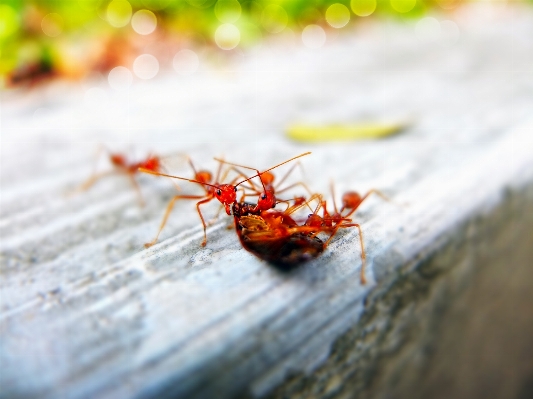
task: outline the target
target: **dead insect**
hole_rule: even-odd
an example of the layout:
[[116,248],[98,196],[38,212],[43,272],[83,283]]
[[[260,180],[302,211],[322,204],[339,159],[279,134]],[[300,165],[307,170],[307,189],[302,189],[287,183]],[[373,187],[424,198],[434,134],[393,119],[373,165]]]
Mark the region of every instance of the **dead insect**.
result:
[[325,249],[324,241],[317,237],[317,229],[299,225],[291,216],[293,206],[284,211],[272,210],[262,211],[255,211],[256,205],[247,203],[234,203],[233,210],[235,229],[243,248],[260,258],[284,270],[289,270],[320,255]]

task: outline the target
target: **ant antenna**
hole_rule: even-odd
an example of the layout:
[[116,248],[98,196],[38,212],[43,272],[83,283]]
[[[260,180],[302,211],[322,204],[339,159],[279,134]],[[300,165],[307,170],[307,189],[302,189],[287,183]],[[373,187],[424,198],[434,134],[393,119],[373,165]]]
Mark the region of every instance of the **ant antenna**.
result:
[[219,188],[215,185],[211,184],[192,179],[185,178],[177,176],[167,174],[158,172],[141,167],[139,167],[138,171],[145,173],[151,174],[153,175],[166,177],[178,179],[187,181],[197,183],[204,185],[207,185],[215,188]]
[[[199,181],[194,179],[190,179],[158,172],[141,167],[139,167],[138,171],[145,173],[151,174],[153,175],[166,177],[178,179],[209,186],[216,188],[220,188],[216,185],[215,185]],[[241,184],[254,178],[258,177],[264,173],[276,168],[282,165],[292,161],[295,159],[311,154],[311,152],[306,152],[274,166],[266,170],[244,180],[238,183],[234,186],[235,188]]]
[[239,185],[256,177],[258,177],[267,172],[276,168],[292,161],[301,157],[311,154],[311,152],[307,152],[302,154],[301,154],[283,162],[276,165],[255,175],[244,180],[236,184],[235,187]]

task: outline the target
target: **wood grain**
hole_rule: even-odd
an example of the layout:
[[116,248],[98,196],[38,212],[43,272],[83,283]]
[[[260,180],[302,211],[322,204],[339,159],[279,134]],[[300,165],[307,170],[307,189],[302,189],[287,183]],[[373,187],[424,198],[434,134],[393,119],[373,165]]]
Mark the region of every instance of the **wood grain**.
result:
[[[311,374],[330,357],[333,345],[365,315],[365,298],[388,282],[415,272],[419,261],[447,243],[473,218],[489,214],[507,200],[507,190],[520,191],[533,184],[533,149],[532,90],[533,42],[533,15],[525,10],[502,13],[501,20],[478,21],[468,8],[456,16],[461,34],[458,43],[416,38],[414,25],[381,22],[332,39],[319,51],[268,43],[260,50],[236,54],[213,70],[204,58],[203,67],[190,78],[178,77],[168,70],[150,82],[136,82],[126,93],[107,90],[105,80],[90,80],[81,85],[60,83],[31,93],[7,92],[2,98],[1,199],[0,385],[2,397],[142,398],[149,397],[224,398],[245,394],[265,396],[295,375]],[[115,177],[100,181],[91,190],[76,196],[66,195],[91,174],[94,152],[101,142],[116,150],[176,154],[169,162],[171,173],[190,174],[182,154],[188,154],[202,167],[215,168],[214,156],[264,169],[309,149],[314,154],[302,160],[303,174],[295,173],[316,191],[327,193],[332,179],[338,191],[379,189],[392,199],[389,203],[373,197],[355,214],[363,229],[367,251],[369,285],[359,284],[360,255],[356,231],[341,231],[321,257],[288,274],[281,274],[242,249],[225,215],[208,228],[208,245],[201,249],[202,230],[193,203],[178,203],[157,245],[145,250],[142,245],[153,238],[168,200],[177,192],[170,182],[144,175],[139,179],[147,205],[141,209],[127,179]],[[383,140],[311,146],[287,141],[282,130],[291,123],[350,123],[369,118],[378,120],[400,118],[415,121],[404,133]],[[88,87],[100,89],[98,102],[86,93]],[[183,192],[195,193],[196,187],[179,183]],[[217,206],[207,207],[208,218],[215,217]]]

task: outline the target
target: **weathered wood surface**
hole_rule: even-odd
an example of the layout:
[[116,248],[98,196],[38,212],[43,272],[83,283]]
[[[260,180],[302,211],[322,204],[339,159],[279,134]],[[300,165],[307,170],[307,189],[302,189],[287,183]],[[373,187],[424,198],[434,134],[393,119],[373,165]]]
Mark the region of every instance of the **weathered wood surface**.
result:
[[[137,82],[127,93],[106,91],[97,102],[80,87],[58,85],[30,94],[11,93],[2,97],[0,385],[2,397],[229,397],[245,394],[264,396],[281,389],[291,376],[300,376],[300,382],[331,361],[336,342],[355,328],[369,329],[352,343],[358,354],[380,353],[379,343],[370,338],[387,327],[393,310],[383,311],[368,324],[368,298],[379,309],[379,294],[418,273],[421,262],[461,237],[469,238],[464,229],[474,218],[489,218],[516,194],[520,199],[517,213],[530,208],[533,171],[533,15],[525,9],[505,9],[496,16],[470,8],[455,15],[462,35],[456,44],[447,37],[420,39],[413,25],[381,23],[358,28],[357,35],[329,37],[327,46],[319,51],[267,42],[262,48],[221,61],[216,71],[205,66],[191,78],[177,77],[170,72],[149,83]],[[281,274],[242,249],[225,216],[208,228],[208,246],[200,248],[201,228],[193,203],[178,203],[158,245],[144,250],[142,244],[154,236],[165,206],[175,191],[168,181],[145,176],[140,180],[147,205],[141,209],[127,181],[118,177],[99,182],[92,190],[70,198],[66,194],[91,174],[94,150],[102,142],[117,150],[133,146],[138,152],[187,153],[202,167],[214,167],[213,155],[262,169],[309,149],[314,153],[302,160],[306,180],[315,191],[327,192],[332,178],[338,191],[378,188],[392,198],[392,203],[370,198],[356,215],[363,227],[368,259],[368,285],[361,286],[358,276],[360,264],[356,230],[339,233],[322,257],[288,274]],[[308,146],[285,140],[283,130],[290,122],[331,123],[353,122],[366,119],[409,120],[413,125],[402,134],[385,140]],[[321,393],[333,394],[349,377],[338,371]],[[171,171],[188,175],[187,165],[177,155]],[[440,266],[444,271],[455,266],[452,260]],[[212,206],[208,212],[213,217],[218,207]],[[95,79],[86,85],[105,85]],[[196,190],[181,184],[182,190]]]

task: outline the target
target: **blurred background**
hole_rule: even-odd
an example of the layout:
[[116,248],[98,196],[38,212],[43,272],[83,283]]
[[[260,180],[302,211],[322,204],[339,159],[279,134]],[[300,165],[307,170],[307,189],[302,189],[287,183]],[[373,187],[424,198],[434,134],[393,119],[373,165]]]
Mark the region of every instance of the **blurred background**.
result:
[[[371,19],[406,19],[420,21],[416,30],[423,36],[444,34],[452,41],[459,39],[459,28],[452,20],[441,23],[433,18],[423,19],[427,13],[451,15],[469,0],[265,0],[67,0],[3,0],[0,6],[0,45],[2,85],[8,88],[31,85],[53,77],[78,80],[96,73],[107,74],[110,86],[126,85],[133,79],[151,79],[161,72],[174,70],[181,74],[193,73],[199,66],[198,52],[202,52],[204,60],[216,64],[221,52],[228,56],[245,52],[267,40],[278,40],[288,43],[296,42],[310,48],[320,48],[334,36],[354,34],[353,28]],[[501,5],[507,1],[500,0],[493,3]],[[530,0],[522,2],[533,4]],[[490,3],[484,0],[479,3]]]

